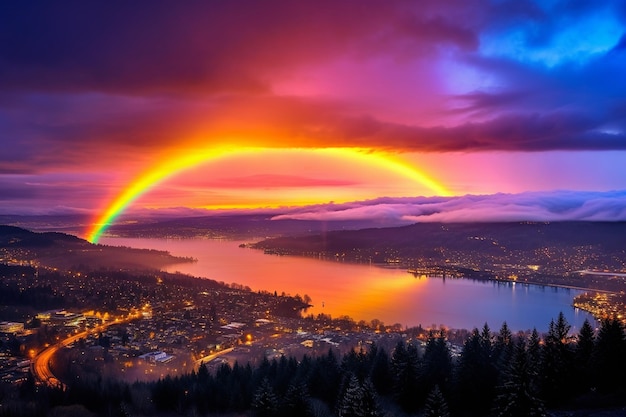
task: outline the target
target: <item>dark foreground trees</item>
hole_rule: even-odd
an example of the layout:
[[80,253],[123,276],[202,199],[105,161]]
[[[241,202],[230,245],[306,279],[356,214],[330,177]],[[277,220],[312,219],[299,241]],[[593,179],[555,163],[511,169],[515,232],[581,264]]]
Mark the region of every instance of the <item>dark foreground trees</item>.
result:
[[153,383],[136,383],[131,385],[99,378],[71,384],[63,391],[27,384],[15,391],[0,389],[0,416],[55,415],[73,405],[95,415],[107,416],[132,415],[208,415],[233,414],[251,416],[456,416],[546,416],[548,409],[604,408],[626,405],[626,338],[622,323],[614,319],[603,320],[597,331],[587,322],[577,334],[571,334],[569,325],[561,314],[550,326],[549,332],[542,338],[535,330],[529,334],[512,334],[505,324],[498,332],[491,332],[488,326],[472,331],[459,356],[453,357],[444,331],[431,332],[426,340],[400,340],[390,354],[373,344],[339,357],[333,349],[321,357],[287,358],[263,362],[256,368],[246,365],[223,365],[211,374],[203,364],[197,372],[177,377],[168,377]]

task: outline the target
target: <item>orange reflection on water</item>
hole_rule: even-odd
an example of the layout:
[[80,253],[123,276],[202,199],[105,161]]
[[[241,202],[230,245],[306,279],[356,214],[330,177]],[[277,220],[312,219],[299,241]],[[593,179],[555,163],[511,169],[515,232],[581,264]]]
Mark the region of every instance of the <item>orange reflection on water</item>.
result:
[[387,268],[371,265],[359,265],[292,256],[267,255],[262,251],[238,247],[240,242],[196,239],[180,240],[104,238],[102,244],[168,250],[174,255],[195,257],[199,262],[169,266],[168,272],[179,271],[196,276],[248,286],[252,289],[295,295],[309,295],[314,305],[306,314],[329,314],[334,317],[347,315],[357,321],[378,319],[388,325],[417,326],[445,325],[454,328],[480,327],[487,321],[492,328],[497,328],[506,320],[510,328],[517,330],[536,329],[546,332],[549,321],[563,311],[575,331],[589,315],[571,308],[571,301],[578,292],[570,290],[490,282],[479,282],[466,279],[417,278],[403,269]]
[[421,290],[426,290],[426,281],[415,278],[402,269],[392,269],[375,266],[369,266],[365,275],[362,271],[357,275],[364,278],[352,280],[347,296],[342,298],[342,302],[335,312],[328,312],[332,315],[345,314],[345,311],[349,311],[348,315],[358,320],[363,319],[369,320],[376,319],[383,320],[387,324],[393,324],[387,321],[401,322],[400,318],[405,316]]

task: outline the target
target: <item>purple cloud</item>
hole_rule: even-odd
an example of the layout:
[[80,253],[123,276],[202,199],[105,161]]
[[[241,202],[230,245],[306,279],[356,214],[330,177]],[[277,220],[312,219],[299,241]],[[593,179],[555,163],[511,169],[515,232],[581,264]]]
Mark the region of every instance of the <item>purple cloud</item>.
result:
[[[625,149],[624,99],[626,91],[624,35],[626,31],[623,2],[573,2],[507,1],[494,4],[485,0],[408,2],[400,0],[385,2],[347,0],[317,3],[279,1],[197,2],[193,3],[139,2],[101,5],[76,1],[59,5],[2,4],[0,12],[0,140],[13,142],[7,154],[32,163],[54,164],[49,155],[59,155],[61,165],[73,162],[97,147],[113,160],[122,152],[174,145],[183,135],[200,130],[209,134],[233,108],[248,108],[252,114],[245,121],[251,131],[275,128],[277,140],[298,146],[328,146],[351,145],[438,152],[453,151],[575,149]],[[425,120],[419,112],[401,122],[377,108],[379,80],[364,80],[363,97],[311,97],[276,93],[275,86],[284,80],[344,61],[362,68],[382,60],[393,63],[379,71],[380,80],[397,79],[398,89],[415,92],[388,112],[393,114],[429,101],[438,120]],[[399,70],[440,79],[415,80],[399,76]],[[221,131],[236,133],[242,124],[229,123]],[[79,147],[73,155],[63,148],[70,142]],[[463,80],[463,86],[449,87],[455,79]],[[427,85],[437,85],[436,91],[423,92]],[[614,134],[604,135],[607,125]]]
[[626,221],[626,191],[595,192],[555,191],[553,192],[531,192],[516,194],[470,195],[455,197],[380,199],[342,205],[322,205],[276,216],[272,219],[291,219],[329,221],[338,220],[378,220],[385,219],[389,222],[398,224],[420,222],[498,222],[521,221]]
[[[467,0],[384,1],[356,0],[297,2],[284,0],[215,2],[166,2],[157,0],[98,4],[76,0],[57,4],[41,2],[1,2],[0,9],[0,186],[4,210],[16,210],[17,203],[39,210],[57,206],[95,209],[115,191],[172,150],[207,148],[220,143],[286,147],[364,147],[399,152],[431,153],[576,151],[585,156],[600,150],[626,151],[626,7],[624,1]],[[354,205],[322,213],[327,216],[384,216],[404,222],[420,219],[553,217],[621,218],[620,199],[609,209],[607,200],[588,195],[589,203],[562,213],[547,204],[523,205],[518,200],[505,204],[506,197],[465,200],[392,201]],[[254,185],[313,186],[319,179],[258,177],[243,179]],[[565,188],[577,188],[584,171],[576,165]],[[84,184],[86,173],[101,174],[106,180]],[[20,185],[17,175],[47,187]],[[56,172],[68,177],[62,184],[48,176]],[[542,178],[526,189],[545,189]],[[605,190],[607,180],[598,179],[593,186]],[[492,187],[459,188],[464,192]],[[224,184],[235,184],[242,179],[226,179]],[[340,180],[325,185],[352,185]],[[626,170],[615,168],[616,178]],[[440,172],[428,172],[438,179]]]

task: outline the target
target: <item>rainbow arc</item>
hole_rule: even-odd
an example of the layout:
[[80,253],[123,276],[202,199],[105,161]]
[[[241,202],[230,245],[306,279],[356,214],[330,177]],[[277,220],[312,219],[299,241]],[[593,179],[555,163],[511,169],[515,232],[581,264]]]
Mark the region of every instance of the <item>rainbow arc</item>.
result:
[[[96,244],[104,232],[135,200],[164,181],[184,171],[207,163],[214,162],[226,157],[260,155],[264,152],[294,152],[293,148],[264,148],[260,147],[232,148],[221,147],[202,150],[172,157],[148,170],[136,178],[118,194],[91,226],[87,234],[87,240]],[[299,149],[316,155],[329,157],[344,158],[350,161],[357,161],[371,165],[373,169],[388,170],[413,181],[439,195],[450,195],[449,191],[441,184],[408,163],[393,155],[378,152],[361,148],[316,148],[314,149]]]

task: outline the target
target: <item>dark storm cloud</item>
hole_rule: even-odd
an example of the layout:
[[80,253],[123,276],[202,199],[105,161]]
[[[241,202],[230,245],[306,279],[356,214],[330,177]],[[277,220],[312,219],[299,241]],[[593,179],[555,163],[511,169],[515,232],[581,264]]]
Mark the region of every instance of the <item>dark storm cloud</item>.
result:
[[[505,115],[488,121],[477,123],[470,123],[454,127],[421,127],[388,123],[368,118],[345,119],[332,125],[336,129],[326,132],[328,142],[337,146],[343,145],[387,147],[391,150],[439,152],[492,150],[519,151],[574,150],[626,150],[626,134],[601,131],[602,122],[597,120],[589,120],[585,114],[565,113],[556,112],[544,114],[519,114]],[[336,138],[334,142],[329,138]]]
[[[204,138],[208,146],[222,137],[271,137],[262,146],[355,146],[429,152],[500,150],[520,151],[625,149],[626,145],[626,76],[626,8],[621,1],[594,2],[585,0],[548,2],[525,0],[491,2],[486,0],[454,1],[372,1],[366,0],[305,2],[283,1],[234,1],[38,2],[1,2],[0,7],[0,152],[0,172],[34,172],[46,168],[113,164],[129,156],[143,155],[176,145],[193,135]],[[387,92],[374,81],[363,85],[365,99],[346,96],[279,94],[275,86],[296,73],[346,61],[364,65],[383,59],[408,72],[434,74],[441,79],[404,80],[388,65],[379,75],[381,81],[398,79],[398,91],[416,91],[393,105],[376,101]],[[440,120],[396,119],[388,115],[408,111],[419,102],[431,103]],[[558,43],[572,37],[591,44],[579,55],[572,55],[572,45]],[[459,91],[441,86],[466,79],[473,72],[478,74]],[[437,93],[424,93],[412,84],[437,84]],[[569,33],[595,14],[600,16],[580,27],[591,33]],[[609,49],[606,37],[621,32]]]
[[205,92],[236,91],[252,92],[267,91],[269,72],[348,54],[368,56],[383,49],[396,54],[403,54],[412,49],[422,53],[421,45],[451,44],[461,48],[476,48],[477,35],[458,22],[448,21],[440,9],[427,2],[417,11],[409,2],[334,1],[306,2],[272,1],[184,2],[151,1],[94,3],[76,1],[62,4],[45,2],[3,4],[0,9],[0,86],[5,90],[70,91],[98,91],[130,93],[168,92],[190,94]]

